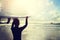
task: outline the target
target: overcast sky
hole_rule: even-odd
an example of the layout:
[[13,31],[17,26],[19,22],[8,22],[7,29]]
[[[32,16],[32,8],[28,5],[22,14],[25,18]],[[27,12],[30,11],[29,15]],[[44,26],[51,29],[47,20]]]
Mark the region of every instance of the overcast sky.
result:
[[[26,16],[26,15],[30,16],[34,19],[40,20],[57,20],[53,18],[58,17],[56,16],[60,15],[60,11],[59,13],[60,7],[60,0],[5,0],[1,3],[3,3],[3,8],[5,13],[17,16]],[[37,17],[37,15],[38,15],[38,16]],[[39,19],[39,18],[40,18],[41,19]]]

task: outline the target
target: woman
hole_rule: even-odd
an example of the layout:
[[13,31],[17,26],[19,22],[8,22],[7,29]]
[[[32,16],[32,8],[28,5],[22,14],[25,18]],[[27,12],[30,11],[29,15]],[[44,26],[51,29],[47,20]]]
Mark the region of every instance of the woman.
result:
[[19,28],[19,26],[20,24],[18,19],[16,18],[13,19],[12,27],[11,28],[13,35],[13,40],[21,40],[21,36],[22,32],[24,29],[25,28],[27,27],[28,23],[28,17],[27,15],[25,25]]

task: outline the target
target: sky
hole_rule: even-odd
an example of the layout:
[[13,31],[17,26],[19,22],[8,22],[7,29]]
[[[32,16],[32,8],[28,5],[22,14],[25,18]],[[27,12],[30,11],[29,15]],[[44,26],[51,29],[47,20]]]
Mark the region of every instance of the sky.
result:
[[59,18],[60,12],[60,0],[53,0],[54,5],[57,11],[58,16],[56,18],[60,19]]
[[[14,0],[16,1],[12,0],[6,0],[2,2],[4,11],[6,13],[9,15],[10,13],[13,17],[13,15],[17,16],[17,15],[20,16],[27,16],[25,15],[31,16],[34,20],[38,19],[37,20],[57,20],[55,19],[59,14],[60,16],[59,12],[60,13],[59,11],[60,9],[59,10],[60,6],[59,3],[60,5],[60,0]],[[18,15],[18,14],[19,14],[20,15]],[[38,15],[38,16],[37,17],[37,15]],[[39,18],[40,18],[41,19],[39,19]]]
[[56,5],[59,9],[60,5],[60,0],[53,0],[55,7]]

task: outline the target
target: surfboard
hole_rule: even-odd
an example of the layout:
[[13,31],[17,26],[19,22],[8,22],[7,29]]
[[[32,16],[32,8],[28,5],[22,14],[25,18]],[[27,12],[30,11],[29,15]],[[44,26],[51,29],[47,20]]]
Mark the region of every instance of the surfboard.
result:
[[27,17],[23,17],[11,16],[0,16],[0,18],[25,18]]

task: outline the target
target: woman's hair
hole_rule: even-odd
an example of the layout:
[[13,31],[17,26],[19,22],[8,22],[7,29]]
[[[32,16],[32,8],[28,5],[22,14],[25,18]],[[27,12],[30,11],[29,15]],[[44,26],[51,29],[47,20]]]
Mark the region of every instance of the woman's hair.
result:
[[13,24],[11,24],[16,26],[14,27],[18,27],[19,25],[20,24],[18,19],[16,18],[13,19]]

